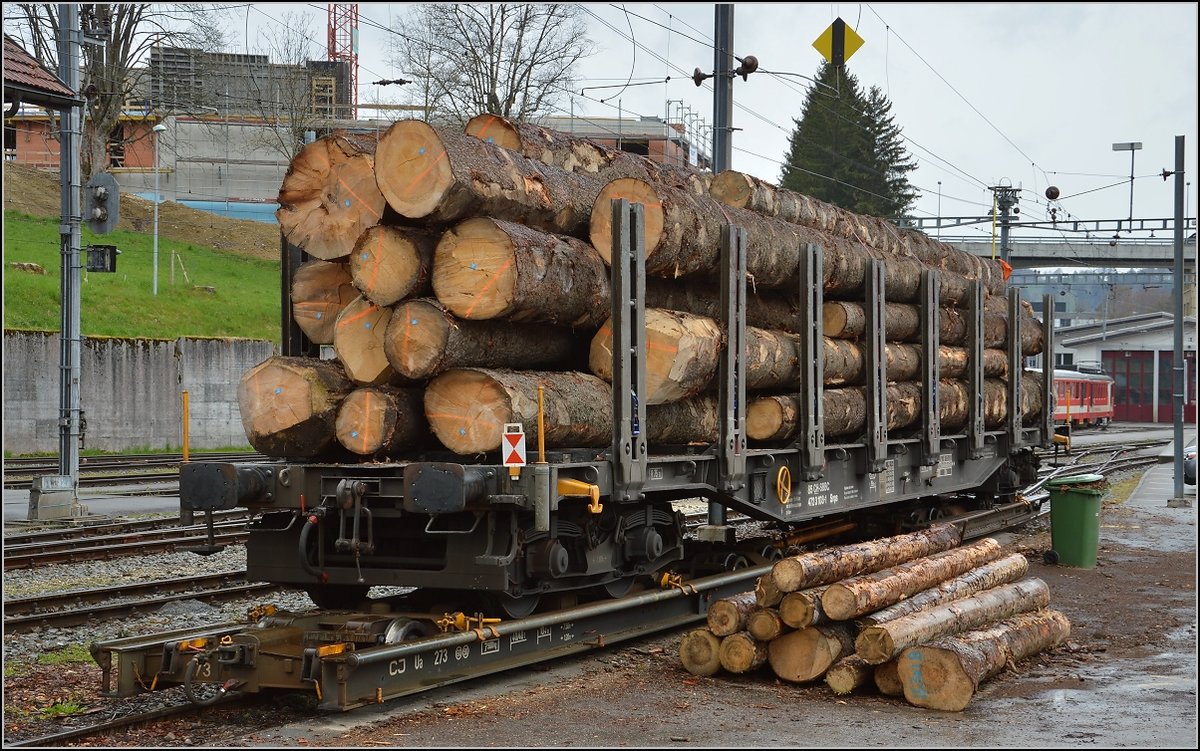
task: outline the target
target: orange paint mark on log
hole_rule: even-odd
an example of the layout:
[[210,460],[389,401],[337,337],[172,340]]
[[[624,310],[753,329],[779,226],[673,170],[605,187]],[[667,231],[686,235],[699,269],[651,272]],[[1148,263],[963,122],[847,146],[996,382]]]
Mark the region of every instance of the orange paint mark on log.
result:
[[479,292],[472,303],[463,316],[469,318],[472,313],[483,297],[498,280],[511,266],[514,259],[510,257],[499,271],[495,273]]
[[363,424],[359,426],[362,431],[362,444],[360,453],[364,454],[368,453],[367,444],[370,409],[371,399],[371,391],[364,391],[365,400],[366,400],[363,411],[364,417]]
[[381,218],[381,214],[373,209],[370,204],[365,201],[355,193],[355,192],[339,175],[338,179],[338,183],[357,200],[378,220]]
[[417,185],[442,159],[447,157],[447,153],[444,149],[422,172],[415,176],[409,186],[403,190],[400,197],[406,197],[415,189]]
[[355,322],[379,310],[379,307],[372,304],[367,309],[358,314],[345,319],[339,319],[337,323],[338,327]]

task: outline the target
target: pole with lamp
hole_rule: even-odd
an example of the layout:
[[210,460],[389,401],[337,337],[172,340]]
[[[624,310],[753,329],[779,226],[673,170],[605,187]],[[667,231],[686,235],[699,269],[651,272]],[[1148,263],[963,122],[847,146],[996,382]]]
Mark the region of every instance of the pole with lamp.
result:
[[1134,168],[1134,163],[1136,151],[1142,149],[1142,142],[1120,142],[1112,144],[1112,151],[1130,151],[1131,157],[1130,192],[1129,230],[1132,230],[1133,198]]
[[159,187],[159,156],[158,143],[161,133],[167,130],[165,125],[158,123],[152,129],[153,137],[155,184],[153,230],[153,294],[157,296],[158,276],[158,249],[159,205],[160,200]]

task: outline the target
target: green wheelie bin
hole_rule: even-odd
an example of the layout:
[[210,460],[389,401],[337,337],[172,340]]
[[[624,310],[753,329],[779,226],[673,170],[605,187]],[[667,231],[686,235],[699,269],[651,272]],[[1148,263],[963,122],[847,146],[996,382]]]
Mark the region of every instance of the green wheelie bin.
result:
[[1050,480],[1047,484],[1051,509],[1051,550],[1046,557],[1048,563],[1055,563],[1085,569],[1094,568],[1096,564],[1099,535],[1101,501],[1108,488],[1108,484],[1104,476],[1096,474],[1084,474]]

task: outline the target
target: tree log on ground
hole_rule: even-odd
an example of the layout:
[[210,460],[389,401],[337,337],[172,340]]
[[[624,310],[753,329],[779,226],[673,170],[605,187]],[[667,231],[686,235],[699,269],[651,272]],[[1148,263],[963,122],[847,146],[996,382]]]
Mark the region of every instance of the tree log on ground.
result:
[[930,641],[939,637],[971,630],[989,622],[1049,606],[1049,589],[1043,580],[1034,578],[1008,584],[906,616],[861,629],[856,639],[855,650],[860,657],[873,664],[878,664],[899,655],[905,648]]
[[310,341],[317,344],[332,344],[337,317],[344,308],[359,296],[358,290],[354,287],[352,275],[347,264],[314,259],[300,265],[293,276],[291,290],[292,318]]
[[908,250],[930,267],[948,271],[982,281],[989,292],[996,294],[1003,289],[1005,279],[999,265],[912,230],[902,230],[881,218],[855,214],[796,192],[774,186],[767,181],[727,169],[714,177],[709,191],[713,198],[730,207],[742,208],[804,226],[814,227],[844,237],[856,239],[867,245],[892,253]]
[[898,659],[898,670],[906,700],[917,706],[945,711],[962,711],[969,703],[981,682],[1020,660],[1057,646],[1066,641],[1070,633],[1070,622],[1060,611],[1047,609],[1036,613],[1026,613],[991,624],[987,627],[906,649]]
[[768,573],[757,578],[754,591],[756,596],[756,602],[759,607],[774,607],[780,604],[784,595],[775,584],[774,578]]
[[830,585],[820,597],[824,614],[834,620],[849,620],[886,607],[947,580],[995,560],[1002,555],[1001,543],[992,538],[985,538],[971,544],[910,561],[876,572],[847,578]]
[[354,285],[365,298],[376,305],[390,306],[407,297],[427,294],[430,290],[430,276],[434,249],[440,234],[414,228],[376,225],[366,229],[356,242],[350,255],[350,269]]
[[854,636],[850,627],[842,623],[817,625],[790,632],[768,643],[768,661],[776,676],[791,682],[805,682],[820,679],[837,660],[853,653]]
[[722,668],[729,672],[737,674],[748,672],[764,665],[768,658],[768,644],[758,641],[746,631],[723,637],[719,649],[719,659]]
[[883,694],[889,696],[903,696],[903,687],[898,670],[898,659],[894,658],[883,663],[874,666],[874,682],[878,690]]
[[388,361],[384,347],[386,333],[393,311],[391,307],[374,305],[360,295],[342,310],[335,324],[333,344],[338,359],[342,364],[347,375],[358,385],[382,385],[395,381],[397,374]]
[[424,398],[426,414],[433,432],[446,448],[464,456],[500,449],[505,423],[523,423],[529,445],[536,445],[538,440],[538,385],[543,387],[545,444],[548,448],[608,446],[612,440],[612,405],[611,386],[595,376],[577,372],[518,371],[476,368],[455,368],[440,374],[427,384]]
[[419,446],[429,433],[424,413],[421,389],[381,386],[357,388],[343,400],[336,417],[335,430],[338,442],[353,453],[365,456],[383,455],[390,456],[399,451]]
[[768,642],[793,629],[783,622],[777,609],[771,608],[760,608],[756,607],[748,617],[746,629],[753,638],[761,642]]
[[1029,566],[1028,560],[1021,552],[1012,554],[985,564],[916,594],[892,605],[863,616],[858,622],[861,629],[913,614],[955,600],[967,597],[982,591],[1017,581],[1027,574]]
[[292,159],[282,183],[277,199],[280,207],[275,213],[284,237],[291,243],[317,259],[330,260],[347,257],[364,230],[381,220],[386,202],[377,187],[374,166],[376,139],[374,133],[348,134],[343,132],[326,136],[307,145]]
[[716,600],[709,605],[707,616],[707,624],[710,631],[716,636],[723,637],[745,630],[747,620],[751,612],[757,607],[753,591],[749,591]]
[[785,624],[795,629],[800,629],[826,621],[821,604],[821,596],[829,585],[823,585],[786,593],[780,602],[779,611],[781,618]]
[[868,664],[856,655],[851,654],[841,658],[828,669],[825,675],[826,683],[836,695],[846,695],[861,687],[872,683],[874,678],[875,666]]
[[[674,279],[681,276],[711,277],[719,269],[721,226],[728,221],[748,232],[748,246],[746,250],[747,275],[755,286],[784,287],[797,284],[801,248],[811,243],[824,249],[824,291],[832,298],[861,294],[869,259],[883,260],[887,300],[911,303],[917,298],[923,264],[913,256],[898,253],[888,254],[858,242],[740,209],[723,207],[708,196],[696,196],[671,186],[625,177],[604,185],[593,209],[589,238],[607,263],[612,245],[610,199],[621,198],[645,205],[646,274]],[[940,294],[945,304],[964,303],[968,290],[966,278],[943,270],[939,275]]]
[[880,570],[912,559],[929,555],[957,546],[961,540],[961,531],[953,524],[937,523],[923,530],[865,542],[828,548],[782,559],[774,564],[770,573],[778,589],[786,593],[835,582],[848,577]]
[[529,159],[517,153],[465,134],[437,128],[419,120],[398,120],[380,138],[376,151],[375,176],[378,188],[392,208],[404,218],[423,219],[432,224],[446,224],[474,216],[489,216],[565,235],[583,237],[603,182],[582,173],[567,171]]
[[498,320],[464,320],[454,317],[435,299],[417,299],[403,302],[395,307],[385,334],[384,351],[390,365],[401,376],[415,381],[431,378],[446,370],[458,367],[475,367],[547,370],[565,367],[570,360],[573,348],[573,333],[569,328]]
[[275,457],[316,457],[335,441],[335,424],[339,406],[355,387],[339,363],[311,358],[274,356],[246,371],[241,377],[238,393],[240,415],[249,442],[258,452]]
[[681,663],[685,670],[694,675],[703,676],[712,676],[721,671],[720,653],[721,639],[706,628],[699,628],[688,631],[681,639],[679,650]]
[[447,230],[438,242],[434,258],[432,285],[437,298],[460,319],[505,319],[595,328],[611,315],[611,302],[607,269],[594,249],[586,243],[570,237],[556,235],[509,221],[477,216],[462,222]]
[[647,157],[608,147],[594,141],[577,137],[564,132],[551,130],[529,122],[515,120],[484,112],[470,119],[463,130],[467,134],[520,153],[528,158],[568,171],[608,177],[605,181],[619,177],[633,177],[672,184],[698,195],[707,193],[713,175],[654,161]]

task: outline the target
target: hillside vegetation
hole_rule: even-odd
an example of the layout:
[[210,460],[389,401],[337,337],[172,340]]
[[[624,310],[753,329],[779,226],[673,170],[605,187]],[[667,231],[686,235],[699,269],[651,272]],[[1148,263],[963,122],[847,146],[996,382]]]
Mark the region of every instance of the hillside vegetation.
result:
[[[84,272],[81,288],[81,324],[83,335],[140,338],[174,338],[180,336],[240,337],[279,340],[280,297],[279,280],[279,231],[277,225],[225,218],[170,202],[160,204],[158,242],[157,291],[154,295],[153,203],[126,195],[122,197],[119,230],[101,237],[82,228],[82,248],[92,244],[114,245],[120,250],[115,273]],[[60,289],[59,188],[57,174],[8,163],[4,164],[4,325],[6,329],[60,330]]]

